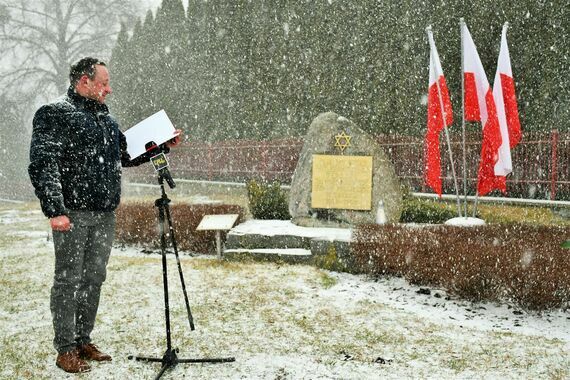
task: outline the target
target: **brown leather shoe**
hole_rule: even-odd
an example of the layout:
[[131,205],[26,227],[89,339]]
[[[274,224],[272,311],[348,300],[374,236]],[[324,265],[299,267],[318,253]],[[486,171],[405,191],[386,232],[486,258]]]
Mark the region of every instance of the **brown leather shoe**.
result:
[[100,351],[97,346],[91,343],[87,343],[78,347],[79,354],[82,359],[85,359],[97,361],[110,361],[112,360],[111,356],[107,354]]
[[90,365],[79,357],[79,353],[77,349],[75,349],[58,355],[56,361],[56,365],[60,368],[69,373],[81,373],[90,371],[91,369]]

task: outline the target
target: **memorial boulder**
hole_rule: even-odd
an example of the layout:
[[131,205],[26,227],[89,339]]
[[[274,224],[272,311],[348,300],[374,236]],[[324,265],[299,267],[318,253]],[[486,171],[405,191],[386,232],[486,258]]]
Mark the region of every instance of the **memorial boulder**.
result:
[[397,222],[400,216],[402,207],[402,195],[400,185],[393,166],[382,148],[372,137],[346,118],[332,112],[321,114],[313,120],[304,139],[304,145],[292,180],[289,203],[289,209],[293,223],[304,226],[320,227],[350,226],[355,224]]

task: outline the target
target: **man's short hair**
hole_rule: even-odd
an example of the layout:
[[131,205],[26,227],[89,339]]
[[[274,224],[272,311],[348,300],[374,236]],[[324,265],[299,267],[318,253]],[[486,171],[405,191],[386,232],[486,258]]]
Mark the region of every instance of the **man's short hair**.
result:
[[76,86],[80,79],[83,75],[87,75],[90,79],[94,79],[96,72],[95,66],[98,65],[107,66],[104,62],[96,58],[90,57],[84,57],[75,63],[71,66],[69,76],[71,86]]

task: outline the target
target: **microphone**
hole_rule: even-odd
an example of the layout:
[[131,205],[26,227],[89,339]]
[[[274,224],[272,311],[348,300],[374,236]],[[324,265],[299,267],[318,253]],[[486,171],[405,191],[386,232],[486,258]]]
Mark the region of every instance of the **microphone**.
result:
[[168,184],[170,188],[174,188],[176,185],[173,180],[168,168],[168,162],[166,156],[159,146],[153,141],[149,141],[145,146],[146,152],[151,156],[150,160],[159,176],[160,182],[164,179]]

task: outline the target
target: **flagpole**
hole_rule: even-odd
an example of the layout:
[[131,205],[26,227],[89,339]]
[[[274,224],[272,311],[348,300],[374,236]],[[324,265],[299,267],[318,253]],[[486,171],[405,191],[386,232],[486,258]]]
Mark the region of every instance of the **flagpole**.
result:
[[473,218],[477,218],[476,217],[478,202],[478,192],[477,190],[474,201]]
[[463,167],[464,181],[463,185],[464,189],[464,214],[467,219],[467,183],[466,160],[466,131],[465,122],[465,106],[464,75],[465,77],[464,70],[464,24],[465,26],[464,18],[460,18],[461,45],[461,82],[462,104],[462,134],[463,156]]
[[[455,188],[458,212],[458,216],[461,217],[461,209],[460,200],[457,177],[456,174],[450,141],[449,133],[446,125],[446,114],[443,102],[439,80],[439,76],[436,80],[436,84],[438,93],[438,97],[442,118],[442,123],[443,123],[445,132],[448,149]],[[430,53],[432,60],[432,62],[436,62],[433,56],[434,52],[435,44],[433,40],[431,25],[430,25],[425,29],[428,35],[428,39],[430,44]]]
[[[477,190],[475,197],[474,204],[473,215],[474,219],[476,217],[478,202],[478,192]],[[502,33],[505,33],[509,25],[509,23],[507,22],[505,22],[502,29]],[[493,89],[495,85],[496,87],[497,85],[497,83],[493,83]],[[495,79],[497,79],[496,76]]]

